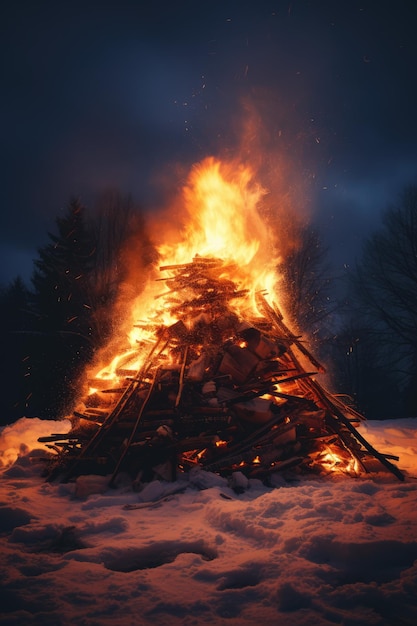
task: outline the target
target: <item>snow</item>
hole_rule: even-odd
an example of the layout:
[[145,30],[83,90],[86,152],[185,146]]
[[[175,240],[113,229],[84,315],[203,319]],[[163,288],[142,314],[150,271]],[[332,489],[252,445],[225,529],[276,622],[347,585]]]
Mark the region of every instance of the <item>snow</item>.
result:
[[0,625],[20,625],[140,626],[149,624],[174,626],[225,625],[235,626],[272,625],[409,625],[417,623],[417,418],[364,423],[359,430],[378,451],[401,456],[397,464],[406,474],[404,483],[384,470],[356,477],[332,474],[325,477],[275,476],[273,488],[235,473],[231,482],[217,475],[196,470],[173,483],[152,482],[138,493],[123,479],[115,489],[108,489],[106,478],[95,476],[80,477],[75,483],[47,483],[41,475],[41,466],[29,458],[42,455],[36,437],[63,431],[69,424],[23,418],[0,432],[0,550]]

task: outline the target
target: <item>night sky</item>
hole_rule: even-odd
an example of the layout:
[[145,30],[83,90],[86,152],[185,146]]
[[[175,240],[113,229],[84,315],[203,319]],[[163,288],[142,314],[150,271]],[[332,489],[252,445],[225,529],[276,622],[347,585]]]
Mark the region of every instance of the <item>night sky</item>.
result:
[[2,204],[0,238],[0,282],[7,283],[18,274],[29,280],[36,249],[47,242],[47,233],[72,196],[79,196],[88,207],[102,190],[116,188],[131,195],[148,211],[154,211],[182,184],[190,164],[212,154],[259,160],[261,181],[273,193],[290,193],[297,211],[306,211],[319,226],[337,267],[353,263],[363,238],[378,226],[381,211],[396,201],[404,185],[416,183],[417,165],[417,4],[412,1],[303,0],[195,2],[23,2],[18,0],[1,11],[2,83]]

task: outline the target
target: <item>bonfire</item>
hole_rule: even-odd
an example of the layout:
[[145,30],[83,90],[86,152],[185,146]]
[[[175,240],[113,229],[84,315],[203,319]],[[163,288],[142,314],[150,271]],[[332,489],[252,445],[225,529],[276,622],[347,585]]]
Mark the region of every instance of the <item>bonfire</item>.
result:
[[311,353],[306,339],[290,329],[279,301],[280,278],[276,271],[280,253],[257,209],[263,193],[248,167],[231,167],[211,158],[194,167],[182,198],[188,215],[180,238],[159,245],[160,263],[144,292],[130,305],[131,317],[110,346],[118,346],[110,362],[98,364],[88,376],[88,391],[71,416],[72,431],[43,438],[51,450],[47,466],[48,479],[70,480],[87,473],[108,476],[110,486],[116,484],[120,476],[130,476],[138,485],[156,478],[171,480],[196,468],[227,476],[239,473],[266,481],[276,472],[320,473],[343,473],[355,476],[363,472],[388,470],[402,480],[404,474],[390,461],[395,457],[375,451],[359,432],[362,416],[327,390],[319,380],[326,370]]

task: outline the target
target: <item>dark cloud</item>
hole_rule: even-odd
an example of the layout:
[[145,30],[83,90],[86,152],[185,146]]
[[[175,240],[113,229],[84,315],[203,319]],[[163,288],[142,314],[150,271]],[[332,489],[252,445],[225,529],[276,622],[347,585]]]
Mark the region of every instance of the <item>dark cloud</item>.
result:
[[252,140],[259,150],[262,143],[270,172],[274,173],[274,161],[289,164],[291,184],[304,186],[306,200],[328,238],[335,243],[337,262],[350,262],[362,239],[378,222],[380,210],[395,199],[402,186],[415,180],[417,161],[417,125],[414,120],[417,101],[414,85],[417,50],[414,28],[415,3],[410,0],[347,2],[297,0],[248,2],[226,0],[222,2],[190,2],[12,3],[2,19],[2,137],[3,207],[0,233],[2,280],[8,280],[18,273],[30,274],[30,259],[71,195],[80,195],[86,203],[107,186],[132,193],[143,206],[153,206],[161,200],[161,178],[177,163],[187,164],[213,153],[231,153],[242,147],[245,111],[258,118],[260,125]]

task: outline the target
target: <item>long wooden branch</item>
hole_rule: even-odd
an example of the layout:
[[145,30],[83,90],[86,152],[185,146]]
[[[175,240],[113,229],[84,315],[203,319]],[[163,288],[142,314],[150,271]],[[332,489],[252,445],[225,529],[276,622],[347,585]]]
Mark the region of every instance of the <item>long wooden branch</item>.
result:
[[146,407],[150,399],[158,378],[158,374],[159,368],[157,368],[151,385],[139,411],[130,435],[128,440],[117,462],[109,483],[109,487],[114,486],[114,482],[123,461],[132,443],[137,431],[141,418]]
[[317,368],[320,373],[325,373],[326,369],[311,353],[299,339],[291,333],[290,329],[284,324],[282,315],[273,309],[262,294],[258,294],[258,300],[266,314],[275,324],[279,328],[280,332],[283,332],[287,337],[291,337],[292,341],[297,348],[310,362],[313,366]]
[[[143,379],[150,366],[152,356],[161,342],[161,338],[159,338],[152,347],[143,366],[138,371],[138,373],[134,380],[130,382],[123,394],[112,411],[102,425],[93,435],[87,445],[82,448],[78,456],[74,459],[63,480],[67,482],[74,474],[75,470],[84,457],[94,452],[97,447],[104,437],[118,420],[130,398]],[[166,348],[167,342],[159,352],[161,352]]]
[[314,390],[327,409],[329,410],[333,418],[336,422],[339,421],[367,451],[383,465],[400,480],[404,481],[405,477],[399,468],[389,461],[386,456],[376,450],[360,433],[332,401],[317,381],[310,381]]

